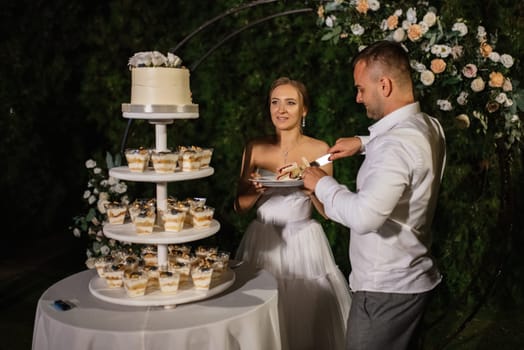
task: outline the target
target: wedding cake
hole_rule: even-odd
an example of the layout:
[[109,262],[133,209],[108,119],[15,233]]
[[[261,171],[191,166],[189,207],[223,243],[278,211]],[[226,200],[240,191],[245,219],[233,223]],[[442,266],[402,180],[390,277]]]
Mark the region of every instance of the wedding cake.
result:
[[188,69],[181,66],[181,59],[177,56],[171,53],[166,56],[157,51],[150,51],[146,52],[138,52],[129,59],[129,67],[131,71],[131,104],[136,105],[191,105],[192,101],[190,87],[190,73]]

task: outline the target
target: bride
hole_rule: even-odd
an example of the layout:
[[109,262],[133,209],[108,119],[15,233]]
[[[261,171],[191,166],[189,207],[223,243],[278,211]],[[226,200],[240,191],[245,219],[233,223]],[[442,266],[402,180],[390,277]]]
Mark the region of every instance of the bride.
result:
[[[350,299],[347,281],[336,265],[330,246],[321,225],[311,217],[313,207],[325,217],[322,205],[313,194],[302,187],[267,187],[255,180],[260,176],[276,175],[281,167],[293,162],[302,163],[302,158],[312,161],[325,153],[329,148],[326,143],[303,134],[302,130],[308,110],[309,102],[306,87],[300,82],[283,77],[274,81],[270,89],[269,105],[272,122],[275,128],[275,135],[261,137],[251,140],[244,149],[241,172],[234,209],[239,213],[245,213],[255,206],[257,217],[247,228],[239,246],[236,258],[268,271],[277,279],[279,295],[279,316],[283,348],[296,349],[344,349],[346,322],[349,313]],[[321,167],[329,174],[333,173],[332,163]]]

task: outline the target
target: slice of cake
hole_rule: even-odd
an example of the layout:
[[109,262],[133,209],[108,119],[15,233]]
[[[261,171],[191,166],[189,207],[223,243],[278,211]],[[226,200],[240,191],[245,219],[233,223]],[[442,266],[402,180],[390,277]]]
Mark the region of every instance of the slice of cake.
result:
[[180,279],[180,274],[176,272],[168,271],[161,271],[159,275],[159,282],[160,290],[162,293],[166,293],[173,294],[177,292],[179,287]]
[[151,154],[151,158],[155,172],[160,173],[171,173],[175,172],[179,156],[178,152],[166,151],[153,151]]
[[202,150],[200,156],[200,168],[204,168],[209,167],[211,160],[213,152],[213,148],[202,148]]
[[143,272],[139,271],[132,271],[134,272],[129,272],[124,275],[123,280],[124,287],[128,296],[131,297],[144,296],[146,290],[148,278]]
[[191,210],[191,212],[193,227],[198,228],[205,228],[210,226],[214,215],[214,208],[209,206],[202,206],[204,207],[200,207],[193,209],[195,210]]
[[102,256],[104,257],[99,257],[95,259],[94,265],[96,269],[99,276],[100,277],[104,278],[105,269],[113,263],[113,258],[109,256]]
[[172,208],[163,213],[164,230],[170,232],[178,232],[183,229],[186,215],[186,211],[181,211],[177,209]]
[[207,290],[210,288],[212,279],[213,271],[212,267],[204,264],[199,266],[194,267],[191,271],[191,276],[193,283],[195,289],[203,290]]
[[104,277],[109,288],[118,288],[122,287],[123,283],[123,278],[125,270],[125,265],[123,264],[112,264],[114,265],[107,266],[104,272]]
[[106,211],[109,223],[112,224],[122,224],[124,223],[127,211],[127,206],[124,204],[117,202],[111,202],[105,204]]
[[201,163],[200,158],[201,152],[198,151],[193,149],[188,149],[183,152],[180,156],[181,160],[181,170],[185,172],[190,171],[195,171],[200,169]]
[[147,234],[151,234],[155,223],[156,215],[153,210],[142,210],[136,217],[134,221],[135,226],[137,234],[142,235]]
[[127,149],[125,152],[126,159],[128,163],[129,169],[132,172],[144,172],[149,164],[150,156],[150,151],[143,148],[137,149]]

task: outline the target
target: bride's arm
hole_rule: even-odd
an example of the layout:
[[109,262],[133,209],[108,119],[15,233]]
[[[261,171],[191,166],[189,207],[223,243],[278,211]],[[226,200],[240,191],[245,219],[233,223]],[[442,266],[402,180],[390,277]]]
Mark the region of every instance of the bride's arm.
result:
[[266,188],[255,182],[249,181],[250,178],[254,178],[256,175],[256,168],[253,155],[253,149],[251,144],[247,145],[243,153],[241,172],[239,182],[238,180],[237,194],[234,205],[234,208],[237,213],[244,213],[251,209],[264,192]]

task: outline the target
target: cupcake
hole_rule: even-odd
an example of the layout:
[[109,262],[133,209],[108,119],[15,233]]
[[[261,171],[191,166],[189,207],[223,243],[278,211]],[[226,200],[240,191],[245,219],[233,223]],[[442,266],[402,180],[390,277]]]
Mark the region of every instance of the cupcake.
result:
[[135,218],[134,222],[137,234],[141,235],[146,234],[151,234],[155,223],[156,215],[154,210],[148,209],[143,209]]
[[130,297],[134,297],[146,295],[145,294],[148,279],[144,272],[138,271],[133,271],[125,274],[123,278],[123,283],[126,293]]
[[155,172],[160,173],[171,173],[175,172],[179,155],[177,152],[173,152],[169,150],[170,151],[153,151],[151,154],[151,158]]
[[191,276],[193,283],[195,289],[206,290],[210,289],[213,272],[213,268],[206,264],[195,266],[191,271]]
[[104,277],[109,288],[118,288],[122,287],[125,268],[125,264],[115,264],[107,266],[104,272]]
[[213,208],[209,206],[205,206],[201,207],[198,207],[191,211],[191,212],[193,227],[198,228],[205,228],[210,226],[214,215],[214,208]]
[[122,224],[124,223],[127,211],[127,206],[121,203],[115,202],[111,202],[106,204],[105,205],[106,211],[109,223],[112,224]]
[[144,172],[147,168],[150,158],[150,154],[149,150],[142,148],[137,149],[127,149],[125,152],[126,159],[128,163],[129,169],[132,172]]
[[179,285],[180,281],[180,274],[176,272],[168,271],[161,271],[159,275],[159,281],[160,291],[163,293],[168,293],[173,294],[177,292],[178,290]]
[[163,215],[164,230],[170,232],[178,232],[183,229],[186,215],[186,211],[181,211],[177,209],[172,208],[165,211]]

